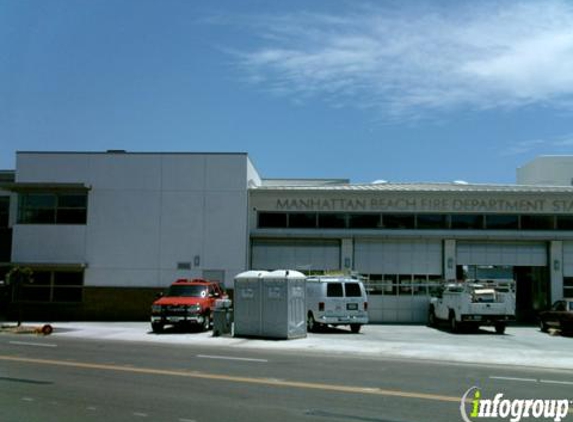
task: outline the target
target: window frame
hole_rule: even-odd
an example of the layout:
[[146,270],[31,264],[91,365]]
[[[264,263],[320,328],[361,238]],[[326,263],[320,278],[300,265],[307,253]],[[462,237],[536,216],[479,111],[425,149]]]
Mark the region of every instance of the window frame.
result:
[[[19,297],[13,297],[13,300],[23,303],[48,304],[79,304],[83,303],[85,280],[85,274],[83,270],[61,269],[38,269],[33,271],[32,279],[32,283],[23,284],[20,289]],[[60,283],[56,274],[71,274],[71,273],[79,275],[79,283]],[[72,290],[78,291],[78,300],[60,300],[57,298],[61,292]],[[44,289],[45,299],[30,299],[36,294]],[[27,297],[27,293],[32,295]]]
[[[87,225],[88,203],[88,192],[68,191],[61,192],[47,191],[41,192],[29,192],[18,194],[18,224],[59,225]],[[73,203],[74,196],[76,200],[81,197],[80,203],[76,206]],[[42,204],[41,202],[46,199],[50,199],[51,204]],[[66,203],[72,198],[72,204]],[[75,213],[77,217],[69,217]]]

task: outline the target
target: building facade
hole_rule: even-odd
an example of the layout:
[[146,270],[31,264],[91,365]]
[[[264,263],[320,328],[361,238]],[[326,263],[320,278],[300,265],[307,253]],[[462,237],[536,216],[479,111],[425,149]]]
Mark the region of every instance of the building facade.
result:
[[[5,172],[0,194],[0,223],[5,222],[2,244],[10,245],[0,265],[0,277],[13,265],[29,266],[34,272],[34,283],[22,290],[21,299],[28,309],[45,317],[95,319],[146,318],[150,302],[156,293],[180,277],[203,277],[220,280],[230,289],[235,275],[247,269],[295,269],[311,274],[350,271],[363,277],[368,286],[371,320],[375,322],[425,322],[429,297],[440,281],[470,278],[514,278],[517,282],[518,317],[527,322],[556,299],[573,296],[573,186],[551,186],[533,183],[540,178],[527,174],[529,185],[477,185],[462,183],[380,183],[356,185],[344,179],[324,180],[262,180],[246,154],[199,154],[129,153],[114,151],[105,153],[18,152],[15,172]],[[561,181],[573,178],[573,165],[562,174]]]
[[443,280],[498,278],[516,279],[518,317],[523,320],[532,320],[537,312],[564,295],[573,296],[573,189],[568,187],[496,186],[456,184],[397,184],[388,183],[374,185],[306,186],[259,187],[251,190],[251,267],[263,269],[281,267],[296,268],[312,272],[346,270],[355,272],[365,277],[370,295],[369,312],[372,320],[390,322],[422,322],[426,319],[428,299],[437,283]]
[[205,277],[231,283],[234,275],[244,270],[247,253],[247,209],[249,184],[258,183],[258,177],[246,154],[131,154],[116,151],[107,153],[18,153],[14,182],[3,184],[3,190],[18,200],[9,218],[12,235],[11,264],[33,268],[34,284],[23,288],[21,298],[29,306],[27,312],[87,319],[145,318],[155,294],[176,279],[183,277]]

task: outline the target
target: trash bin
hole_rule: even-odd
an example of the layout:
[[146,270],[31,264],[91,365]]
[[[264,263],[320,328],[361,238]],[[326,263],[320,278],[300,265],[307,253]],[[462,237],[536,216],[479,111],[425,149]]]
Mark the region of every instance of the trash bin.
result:
[[232,334],[233,314],[233,310],[231,307],[231,301],[227,299],[216,300],[215,308],[213,312],[213,336],[228,335]]

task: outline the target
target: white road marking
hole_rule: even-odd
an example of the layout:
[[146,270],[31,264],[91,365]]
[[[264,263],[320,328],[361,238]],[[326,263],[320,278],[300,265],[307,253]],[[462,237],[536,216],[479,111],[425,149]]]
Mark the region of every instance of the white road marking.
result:
[[34,400],[33,398],[27,397],[22,397],[22,399],[20,400],[28,402],[33,402]]
[[552,384],[567,385],[573,385],[573,381],[566,381],[548,380],[542,380],[544,379],[540,380],[540,383]]
[[510,377],[496,376],[491,376],[488,378],[492,379],[509,381],[526,382],[531,382],[535,383],[539,381],[537,379],[527,378]]
[[145,418],[149,416],[148,414],[144,413],[134,412],[133,415],[137,417],[140,417]]
[[93,406],[89,406],[88,408],[87,406],[87,410],[92,411],[96,411],[97,409],[97,408]]
[[268,359],[243,358],[237,357],[222,356],[210,355],[197,355],[196,357],[200,358],[209,359],[228,360],[237,361],[258,362],[264,363],[268,363]]
[[568,385],[573,385],[573,381],[567,381],[551,380],[527,378],[509,377],[491,376],[488,378],[492,379],[510,381],[522,382],[541,383],[547,384]]
[[189,419],[181,418],[180,417],[179,422],[197,422],[197,421],[193,419]]
[[57,345],[52,343],[37,343],[31,342],[13,341],[9,341],[9,344],[18,345],[28,346],[41,347],[57,347]]

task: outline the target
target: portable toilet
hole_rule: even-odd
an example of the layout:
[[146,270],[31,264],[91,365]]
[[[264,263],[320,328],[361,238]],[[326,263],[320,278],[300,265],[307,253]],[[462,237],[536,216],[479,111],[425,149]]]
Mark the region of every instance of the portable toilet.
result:
[[267,338],[288,339],[306,337],[307,333],[306,320],[306,276],[300,272],[289,270],[277,270],[263,275],[262,280],[263,287],[262,292],[263,296],[262,307],[262,335]]
[[273,272],[261,271],[248,271],[235,276],[234,321],[234,335],[240,337],[257,337],[279,339],[292,339],[306,336],[306,277],[300,272],[289,270],[278,270]]
[[234,335],[247,337],[252,336],[261,336],[262,308],[261,300],[262,296],[262,277],[269,273],[266,271],[247,271],[237,275],[234,280]]

